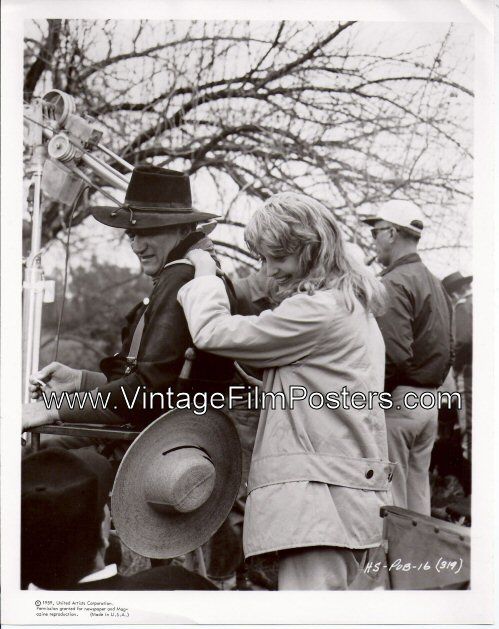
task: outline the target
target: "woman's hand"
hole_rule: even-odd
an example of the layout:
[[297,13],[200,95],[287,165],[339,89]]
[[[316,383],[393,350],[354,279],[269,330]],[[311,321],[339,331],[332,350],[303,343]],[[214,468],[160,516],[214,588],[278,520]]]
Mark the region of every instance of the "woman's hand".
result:
[[186,258],[192,262],[195,268],[195,277],[216,275],[217,267],[216,263],[209,253],[207,251],[199,249],[193,249],[186,254]]
[[32,403],[23,404],[22,411],[22,432],[41,425],[51,424],[55,423],[59,418],[57,409],[47,408],[43,402],[34,402]]
[[58,395],[65,391],[69,393],[79,391],[81,384],[82,372],[57,362],[52,362],[34,374],[30,375],[30,380],[29,389],[32,399],[40,399],[43,386],[42,382],[49,388],[50,392],[54,392]]

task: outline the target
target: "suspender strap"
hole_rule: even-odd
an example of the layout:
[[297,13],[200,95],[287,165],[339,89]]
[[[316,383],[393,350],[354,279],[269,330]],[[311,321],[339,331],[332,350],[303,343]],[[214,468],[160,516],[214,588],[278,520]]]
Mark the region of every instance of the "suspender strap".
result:
[[136,364],[137,359],[144,328],[145,322],[145,315],[147,308],[145,308],[142,314],[134,331],[131,344],[129,350],[127,360],[130,364]]

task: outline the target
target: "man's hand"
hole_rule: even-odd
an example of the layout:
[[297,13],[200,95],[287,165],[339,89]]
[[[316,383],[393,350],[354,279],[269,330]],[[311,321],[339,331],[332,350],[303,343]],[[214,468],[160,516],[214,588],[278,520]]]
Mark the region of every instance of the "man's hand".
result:
[[43,425],[55,423],[59,418],[58,410],[54,409],[47,409],[43,402],[35,402],[31,403],[23,404],[22,413],[22,430],[23,432],[31,428]]
[[186,254],[186,258],[192,262],[195,268],[195,277],[216,275],[217,267],[216,263],[208,252],[200,249],[193,249]]
[[54,391],[59,396],[64,390],[70,393],[79,391],[81,385],[82,371],[74,369],[57,362],[53,362],[31,375],[29,389],[32,399],[40,399],[43,387],[40,383],[40,381],[44,382],[50,390],[50,392]]

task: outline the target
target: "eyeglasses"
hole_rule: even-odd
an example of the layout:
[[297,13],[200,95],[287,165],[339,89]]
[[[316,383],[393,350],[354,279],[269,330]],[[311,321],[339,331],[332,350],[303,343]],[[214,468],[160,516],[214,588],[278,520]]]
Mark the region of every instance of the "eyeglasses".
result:
[[393,228],[390,226],[388,226],[386,227],[372,228],[371,231],[371,236],[372,234],[373,239],[376,239],[378,232],[379,232]]

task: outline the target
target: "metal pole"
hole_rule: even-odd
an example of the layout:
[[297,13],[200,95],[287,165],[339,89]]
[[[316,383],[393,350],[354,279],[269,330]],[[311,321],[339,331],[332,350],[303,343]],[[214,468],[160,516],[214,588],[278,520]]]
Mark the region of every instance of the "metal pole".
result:
[[39,350],[41,331],[41,321],[43,297],[43,272],[38,263],[37,265],[26,269],[25,273],[24,290],[25,343],[26,344],[25,357],[24,380],[24,403],[30,402],[29,388],[29,376],[38,370],[39,362]]
[[112,185],[122,190],[126,190],[129,182],[127,178],[121,173],[105,162],[101,161],[95,156],[88,153],[83,153],[82,157],[82,161],[92,168],[96,172],[99,174]]
[[[29,376],[38,370],[39,364],[39,355],[44,284],[43,283],[43,273],[40,263],[41,237],[42,227],[41,188],[42,171],[46,155],[45,146],[34,146],[32,163],[33,173],[32,178],[34,190],[32,220],[31,249],[26,265],[23,292],[24,305],[23,309],[24,321],[25,356],[24,373],[24,403],[30,402],[29,385]],[[30,441],[34,450],[38,449],[40,436],[31,434]]]
[[41,195],[41,181],[43,166],[46,154],[44,146],[35,146],[32,159],[33,172],[32,178],[34,189],[32,220],[31,249],[26,265],[24,285],[24,317],[25,359],[24,382],[24,401],[29,403],[29,377],[33,372],[38,370],[39,362],[39,353],[43,296],[43,273],[40,263],[42,220]]
[[97,146],[98,149],[105,153],[130,171],[134,171],[134,166],[125,160],[124,160],[119,156],[102,144],[98,143]]
[[207,571],[202,550],[202,547],[198,547],[200,548],[195,549],[194,553],[197,559],[198,563],[199,574],[204,577],[207,578]]

